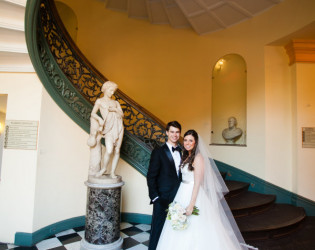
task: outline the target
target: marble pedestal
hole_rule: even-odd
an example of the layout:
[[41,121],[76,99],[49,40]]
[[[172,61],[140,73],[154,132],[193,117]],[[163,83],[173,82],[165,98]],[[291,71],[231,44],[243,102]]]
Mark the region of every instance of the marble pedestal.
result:
[[117,179],[112,179],[106,175],[99,178],[88,177],[90,178],[85,183],[88,188],[87,199],[86,218],[85,231],[85,235],[81,242],[81,250],[116,250],[121,249],[123,240],[120,236],[120,214],[121,192],[121,188],[124,184],[124,183],[119,175]]

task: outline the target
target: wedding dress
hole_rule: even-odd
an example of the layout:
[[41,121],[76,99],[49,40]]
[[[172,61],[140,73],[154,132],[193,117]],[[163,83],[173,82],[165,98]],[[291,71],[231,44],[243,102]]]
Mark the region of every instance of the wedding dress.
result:
[[[230,210],[228,207],[224,198],[224,193],[228,191],[221,176],[217,176],[219,173],[215,165],[214,169],[211,165],[213,161],[208,159],[204,151],[203,155],[207,160],[204,172],[205,177],[202,185],[200,186],[195,205],[199,210],[199,215],[192,215],[188,217],[188,227],[183,230],[173,230],[170,220],[166,220],[157,247],[158,250],[232,250],[257,249],[245,244],[244,240],[241,235]],[[194,185],[194,171],[188,170],[188,163],[182,169],[182,182],[174,199],[174,201],[178,203],[185,208],[189,205]]]

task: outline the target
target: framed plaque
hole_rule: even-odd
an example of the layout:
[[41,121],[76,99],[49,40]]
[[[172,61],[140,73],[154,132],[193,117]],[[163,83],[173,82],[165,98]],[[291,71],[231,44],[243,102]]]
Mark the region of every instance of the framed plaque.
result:
[[302,127],[302,147],[305,148],[315,148],[315,127]]
[[5,123],[5,129],[4,148],[7,149],[13,149],[32,150],[36,150],[37,148],[38,125],[38,121],[33,121],[13,120],[7,120]]

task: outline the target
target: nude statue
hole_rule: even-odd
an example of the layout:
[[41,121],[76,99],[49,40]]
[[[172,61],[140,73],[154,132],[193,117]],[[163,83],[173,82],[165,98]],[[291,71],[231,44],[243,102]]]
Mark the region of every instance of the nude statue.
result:
[[[90,135],[87,143],[90,147],[90,163],[89,174],[98,177],[102,176],[106,171],[112,154],[113,154],[112,164],[110,174],[110,178],[118,178],[115,174],[115,170],[117,166],[120,155],[120,149],[122,142],[124,132],[123,121],[123,112],[118,101],[111,99],[112,96],[118,87],[116,83],[108,81],[103,84],[101,91],[104,93],[104,96],[96,100],[95,104],[92,111],[90,121],[91,122],[90,129]],[[106,149],[103,158],[103,163],[101,168],[101,138],[105,138],[105,147]],[[96,113],[99,111],[101,116]]]
[[225,139],[227,144],[235,144],[235,141],[240,138],[243,132],[241,129],[236,127],[237,123],[237,121],[235,117],[229,117],[228,122],[228,128],[227,128],[222,131],[222,135],[224,139]]

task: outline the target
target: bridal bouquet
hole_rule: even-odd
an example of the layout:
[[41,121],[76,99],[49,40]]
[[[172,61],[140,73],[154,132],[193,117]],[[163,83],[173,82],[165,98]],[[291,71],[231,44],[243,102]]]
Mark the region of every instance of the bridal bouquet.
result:
[[[187,216],[186,216],[185,212],[186,212],[185,208],[181,206],[182,205],[176,202],[172,202],[167,210],[167,219],[171,221],[172,228],[175,230],[183,230],[187,228],[188,226]],[[195,205],[192,214],[193,215],[199,215],[199,210]]]

